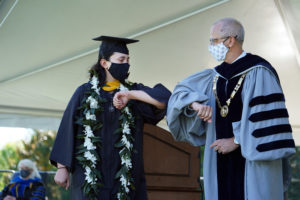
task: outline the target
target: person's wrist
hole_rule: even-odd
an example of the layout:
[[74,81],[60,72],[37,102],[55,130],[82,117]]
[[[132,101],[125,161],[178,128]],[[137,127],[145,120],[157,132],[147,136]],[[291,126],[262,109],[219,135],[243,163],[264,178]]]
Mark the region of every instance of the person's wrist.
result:
[[128,100],[133,99],[133,96],[132,91],[125,91],[126,97],[127,95]]
[[61,169],[65,169],[68,170],[68,168],[66,166],[59,163],[57,163],[57,170]]
[[194,110],[195,106],[200,103],[197,102],[194,102],[190,104],[190,108]]
[[65,165],[58,163],[57,164],[57,168],[62,167],[67,167]]
[[235,137],[233,137],[233,143],[239,146],[240,145],[238,141],[237,141]]
[[68,168],[64,166],[63,167],[59,167],[58,166],[57,171],[67,171],[68,173]]

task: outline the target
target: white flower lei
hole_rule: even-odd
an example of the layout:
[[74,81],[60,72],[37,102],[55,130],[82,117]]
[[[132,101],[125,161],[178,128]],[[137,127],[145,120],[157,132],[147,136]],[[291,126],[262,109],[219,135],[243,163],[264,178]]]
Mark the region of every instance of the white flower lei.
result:
[[[134,119],[131,113],[130,109],[127,104],[121,111],[120,121],[121,127],[115,132],[120,134],[120,141],[114,146],[121,149],[119,153],[121,160],[121,169],[117,172],[116,177],[120,182],[120,187],[116,197],[120,200],[129,199],[128,195],[130,191],[130,187],[134,190],[133,181],[130,171],[132,168],[132,161],[131,156],[133,149],[133,138],[131,134],[131,129],[134,128]],[[98,180],[101,179],[101,176],[97,169],[96,165],[99,164],[99,157],[96,150],[98,145],[94,144],[100,141],[94,134],[94,128],[89,125],[83,125],[84,129],[84,137],[80,137],[84,140],[83,147],[78,153],[83,154],[83,157],[79,157],[78,159],[82,164],[84,168],[85,179],[84,190],[87,196],[91,199],[97,197],[97,185],[99,185]],[[97,122],[95,111],[100,110],[101,98],[97,99],[92,93],[85,100],[85,104],[88,105],[83,111],[84,119],[92,124],[98,123]],[[97,77],[93,76],[90,81],[92,91],[96,93],[100,98],[100,92],[99,81]],[[119,88],[121,92],[122,91],[128,91],[128,88],[121,84]]]
[[[100,102],[92,95],[85,100],[85,104],[89,106],[83,111],[84,116],[83,120],[87,123],[83,124],[84,130],[83,129],[84,137],[81,139],[84,139],[83,148],[78,152],[84,155],[78,159],[82,164],[84,169],[85,179],[84,189],[85,193],[88,193],[87,196],[92,199],[97,195],[97,191],[93,188],[96,188],[98,179],[102,178],[96,172],[96,168],[98,157],[96,150],[98,145],[94,144],[101,142],[98,140],[94,140],[97,138],[94,134],[92,125],[96,124],[96,119],[95,110],[98,110],[100,106],[99,107]],[[99,95],[99,90],[98,86],[99,82],[95,75],[90,82],[92,85],[92,90]]]

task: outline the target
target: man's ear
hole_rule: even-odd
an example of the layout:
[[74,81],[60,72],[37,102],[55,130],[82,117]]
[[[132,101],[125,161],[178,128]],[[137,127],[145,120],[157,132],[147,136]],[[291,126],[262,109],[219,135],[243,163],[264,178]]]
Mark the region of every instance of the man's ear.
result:
[[230,48],[234,46],[237,41],[236,38],[232,37],[230,37],[229,46],[228,44],[229,48]]
[[100,58],[99,64],[105,69],[109,68],[108,67],[108,62],[107,64],[108,61],[102,58],[101,60]]

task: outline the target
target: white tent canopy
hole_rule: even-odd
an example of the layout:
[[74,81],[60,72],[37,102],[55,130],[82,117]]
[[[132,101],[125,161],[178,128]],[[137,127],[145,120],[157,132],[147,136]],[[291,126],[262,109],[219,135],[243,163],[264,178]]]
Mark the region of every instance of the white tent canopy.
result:
[[[140,42],[129,46],[131,57],[131,80],[151,86],[158,82],[164,83],[172,91],[177,82],[191,74],[206,68],[214,67],[218,64],[209,54],[207,49],[210,27],[213,22],[222,17],[234,17],[241,21],[245,28],[246,32],[244,47],[245,51],[260,55],[267,59],[278,71],[285,94],[295,138],[300,132],[300,96],[299,90],[300,80],[300,61],[299,57],[300,37],[299,25],[300,15],[300,0],[200,0],[154,0],[150,1],[132,0],[90,0],[86,1],[78,0],[0,0],[0,126],[25,127],[49,129],[57,129],[60,119],[68,101],[76,88],[88,80],[88,70],[97,59],[98,43],[90,39],[99,35],[110,35],[140,39]],[[296,142],[300,144],[300,137]]]

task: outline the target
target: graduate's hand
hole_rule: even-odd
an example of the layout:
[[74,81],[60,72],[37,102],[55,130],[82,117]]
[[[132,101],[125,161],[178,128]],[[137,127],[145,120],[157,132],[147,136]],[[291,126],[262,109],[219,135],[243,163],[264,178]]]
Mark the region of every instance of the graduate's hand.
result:
[[129,91],[119,91],[121,92],[117,92],[114,96],[113,101],[114,106],[118,109],[120,109],[124,108],[127,104],[129,100]]
[[69,173],[67,169],[68,168],[60,168],[58,169],[57,169],[55,177],[54,176],[55,183],[64,188],[67,190],[69,188],[70,182],[69,177]]
[[208,106],[209,105],[204,105],[197,102],[193,102],[191,105],[192,109],[197,112],[197,116],[198,116],[202,119],[204,120],[202,121],[206,121],[210,123],[213,121],[211,120],[212,114],[212,107]]
[[216,152],[223,154],[227,154],[233,151],[239,147],[239,145],[234,143],[234,136],[233,138],[219,139],[214,142],[210,145],[210,148],[214,148],[214,151],[218,151]]

